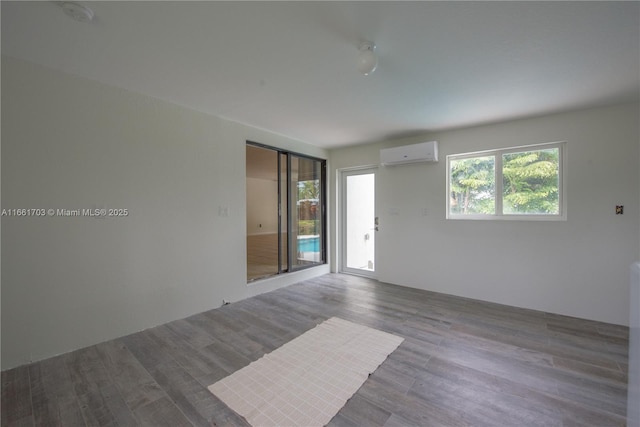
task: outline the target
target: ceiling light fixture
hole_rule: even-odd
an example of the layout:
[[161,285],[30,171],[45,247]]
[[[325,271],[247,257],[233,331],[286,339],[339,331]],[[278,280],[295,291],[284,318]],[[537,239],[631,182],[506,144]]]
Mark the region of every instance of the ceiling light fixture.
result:
[[357,57],[357,67],[358,71],[366,76],[372,73],[376,70],[378,63],[378,58],[374,51],[376,47],[372,42],[363,42],[358,46],[359,53]]
[[80,4],[72,2],[64,2],[61,6],[65,14],[69,16],[73,19],[80,22],[89,22],[93,19],[94,15],[93,11],[89,8]]

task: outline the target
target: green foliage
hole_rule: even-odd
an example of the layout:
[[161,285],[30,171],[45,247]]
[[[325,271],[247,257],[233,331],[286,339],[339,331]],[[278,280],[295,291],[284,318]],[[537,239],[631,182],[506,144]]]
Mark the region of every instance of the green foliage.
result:
[[451,198],[450,207],[452,213],[461,214],[493,214],[495,211],[495,163],[493,156],[451,160],[451,173],[450,182]]
[[[503,214],[557,214],[559,210],[559,192],[558,185],[559,163],[559,148],[502,154]],[[495,214],[495,156],[489,156],[452,160],[450,164],[451,171],[450,182],[450,211],[454,214]]]
[[298,220],[298,235],[316,235],[320,234],[320,220]]
[[298,183],[298,200],[311,199],[319,199],[320,191],[320,182],[319,178],[314,180],[300,181]]
[[559,210],[558,176],[559,170],[559,149],[551,149],[528,152],[512,153],[503,155],[503,213],[524,214],[557,214]]

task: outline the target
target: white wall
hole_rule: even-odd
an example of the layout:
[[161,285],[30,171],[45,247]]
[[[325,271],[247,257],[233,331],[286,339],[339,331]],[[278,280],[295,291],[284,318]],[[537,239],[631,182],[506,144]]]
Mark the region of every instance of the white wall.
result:
[[[380,230],[377,236],[377,273],[381,281],[467,297],[626,325],[629,320],[628,296],[629,282],[629,267],[639,256],[639,219],[638,104],[628,104],[430,134],[420,137],[334,150],[330,154],[334,189],[337,169],[378,163],[379,148],[431,140],[439,140],[440,162],[379,168],[377,184],[377,212],[380,219]],[[458,221],[445,219],[446,155],[488,149],[557,141],[567,141],[567,181],[568,221],[558,222],[488,221]],[[625,215],[615,215],[615,204],[624,204]],[[336,268],[337,250],[332,250],[332,269]]]
[[[264,286],[246,284],[245,140],[252,140],[326,159],[328,153],[321,149],[144,96],[61,73],[2,56],[2,208],[126,208],[130,212],[127,218],[98,219],[85,217],[2,218],[2,370],[100,342],[219,306],[223,299],[234,301],[328,271],[327,265],[270,281]],[[228,208],[229,216],[219,216],[220,208]]]

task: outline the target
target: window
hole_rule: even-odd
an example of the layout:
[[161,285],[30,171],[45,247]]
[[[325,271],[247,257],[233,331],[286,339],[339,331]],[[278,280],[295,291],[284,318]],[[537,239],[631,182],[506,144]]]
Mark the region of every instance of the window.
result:
[[556,220],[566,219],[566,209],[564,203],[563,177],[564,143],[555,143],[471,153],[452,155],[447,156],[447,219],[501,219]]
[[326,263],[326,218],[325,213],[326,161],[257,144],[248,142],[246,148],[247,218],[247,280],[250,281]]

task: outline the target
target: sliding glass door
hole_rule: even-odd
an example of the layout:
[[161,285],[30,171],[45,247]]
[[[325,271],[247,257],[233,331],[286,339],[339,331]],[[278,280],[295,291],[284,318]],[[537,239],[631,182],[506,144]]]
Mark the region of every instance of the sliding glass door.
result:
[[325,175],[326,161],[253,143],[247,143],[247,280],[250,281],[325,263],[326,259]]
[[315,264],[322,263],[324,250],[323,233],[323,222],[322,192],[323,188],[322,181],[323,161],[291,155],[290,201],[291,211],[291,234],[290,245],[291,249],[290,258],[293,264],[292,268]]

